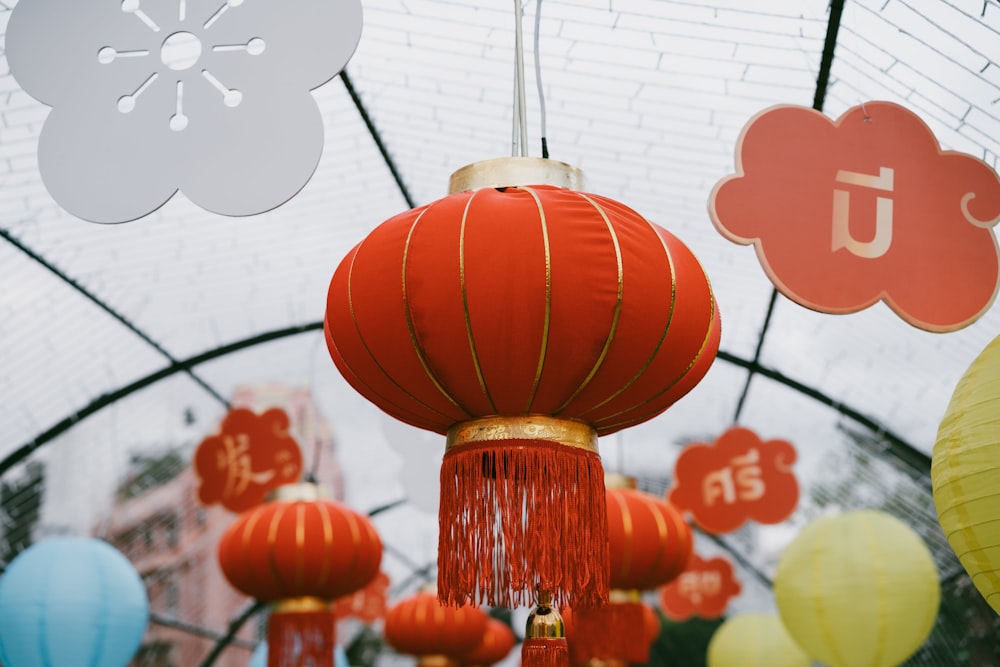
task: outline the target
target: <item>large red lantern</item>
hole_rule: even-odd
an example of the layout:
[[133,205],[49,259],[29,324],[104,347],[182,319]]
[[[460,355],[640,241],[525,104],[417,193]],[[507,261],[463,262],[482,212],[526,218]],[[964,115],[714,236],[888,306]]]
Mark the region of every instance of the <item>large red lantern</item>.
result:
[[717,351],[721,327],[708,279],[696,258],[677,238],[617,201],[564,187],[524,184],[549,182],[553,171],[568,185],[580,174],[563,163],[533,158],[509,158],[471,165],[453,175],[451,195],[388,219],[357,245],[339,265],[330,284],[325,319],[328,348],[339,370],[354,388],[389,414],[412,425],[448,435],[442,468],[438,593],[448,603],[479,601],[510,607],[533,602],[536,585],[552,591],[556,604],[594,605],[607,599],[606,507],[597,437],[653,418],[688,392],[705,374]]
[[487,667],[501,661],[510,653],[517,641],[513,631],[507,624],[494,618],[488,618],[483,636],[478,646],[470,652],[459,657],[459,663],[464,667]]
[[362,588],[378,574],[382,552],[380,538],[368,518],[339,503],[323,498],[319,488],[311,483],[280,487],[272,500],[242,513],[226,530],[219,542],[218,557],[222,571],[236,589],[261,601],[275,603],[268,624],[268,667],[288,667],[303,664],[311,658],[318,667],[332,667],[335,618],[330,602]]
[[641,591],[654,589],[671,581],[685,570],[693,552],[693,532],[679,511],[660,498],[634,489],[634,480],[622,479],[613,481],[609,478],[608,485],[621,484],[625,486],[607,489],[610,555],[610,585],[612,589],[609,604],[596,608],[575,609],[567,628],[571,662],[580,663],[592,658],[625,660],[630,663],[647,663],[650,643],[648,614],[641,600]]
[[469,653],[478,647],[483,639],[488,619],[487,615],[477,607],[466,605],[459,607],[447,607],[440,604],[435,593],[428,591],[423,591],[401,601],[389,609],[385,618],[384,631],[386,641],[398,652],[416,656],[420,665],[458,665],[460,657]]

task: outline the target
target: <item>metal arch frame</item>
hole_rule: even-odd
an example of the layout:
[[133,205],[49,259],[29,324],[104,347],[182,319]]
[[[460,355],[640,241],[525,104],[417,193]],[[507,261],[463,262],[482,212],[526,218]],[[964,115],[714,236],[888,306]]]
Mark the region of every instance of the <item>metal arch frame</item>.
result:
[[[319,330],[324,324],[320,321],[267,332],[209,350],[184,360],[178,360],[149,336],[74,279],[61,271],[5,230],[0,229],[0,236],[57,276],[150,345],[170,362],[166,367],[113,391],[103,394],[76,412],[66,417],[15,450],[0,461],[0,477],[32,453],[86,418],[118,400],[178,372],[186,374],[228,408],[228,403],[222,395],[194,373],[192,369],[199,364],[250,347],[289,336]],[[828,396],[816,388],[789,378],[778,371],[761,366],[760,358],[765,338],[777,298],[777,291],[773,289],[753,359],[744,359],[720,349],[717,357],[748,370],[747,379],[734,414],[734,421],[738,421],[748,391],[755,375],[763,375],[836,410],[845,416],[880,434],[888,441],[891,451],[907,464],[921,477],[927,478],[930,466],[930,458],[874,419]],[[845,0],[830,0],[830,13],[812,108],[822,110],[828,85]],[[394,161],[345,69],[339,76],[407,204],[413,208],[415,203]]]
[[[230,404],[218,391],[193,372],[193,368],[208,361],[261,344],[291,336],[320,330],[324,326],[321,321],[266,332],[203,352],[184,360],[178,360],[147,334],[71,277],[60,270],[4,229],[0,229],[0,237],[13,245],[96,305],[167,359],[167,366],[118,389],[101,395],[79,410],[61,420],[0,460],[0,477],[40,448],[85,419],[120,399],[178,373],[184,373],[226,407]],[[761,375],[828,406],[865,427],[879,433],[889,444],[890,451],[915,472],[915,477],[928,482],[930,458],[902,438],[863,413],[833,399],[816,388],[788,377],[778,371],[761,366],[760,357],[778,293],[773,289],[753,359],[748,360],[720,349],[718,358],[746,369],[748,375],[734,414],[734,421],[738,420],[754,375]],[[830,15],[814,99],[813,108],[822,111],[845,0],[830,0]],[[416,205],[378,131],[345,70],[339,76],[408,206],[412,208]],[[256,601],[235,619],[202,664],[208,667],[232,640],[241,626],[265,606]],[[756,576],[770,586],[770,580],[719,538],[717,544],[733,555]],[[372,510],[371,515],[400,504],[405,500]],[[425,567],[414,569],[417,574],[426,571]]]
[[[199,365],[254,346],[296,335],[318,331],[323,328],[323,321],[318,321],[297,326],[273,330],[215,348],[183,360],[177,360],[165,367],[118,389],[101,395],[79,410],[61,420],[28,442],[20,446],[0,461],[0,477],[34,452],[85,419],[120,399],[178,373],[190,373],[191,369]],[[930,473],[930,457],[917,449],[900,436],[879,424],[877,420],[833,398],[811,386],[788,377],[779,371],[762,366],[758,361],[743,358],[720,349],[717,358],[748,370],[751,377],[757,373],[834,409],[844,416],[881,435],[889,443],[891,451],[923,477]]]

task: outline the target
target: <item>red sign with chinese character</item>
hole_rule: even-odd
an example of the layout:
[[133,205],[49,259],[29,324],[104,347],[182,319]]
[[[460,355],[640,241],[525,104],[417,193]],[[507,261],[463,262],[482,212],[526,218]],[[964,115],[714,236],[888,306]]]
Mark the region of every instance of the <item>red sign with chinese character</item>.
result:
[[685,447],[675,463],[674,484],[668,494],[668,501],[679,510],[689,512],[700,527],[709,533],[720,534],[735,530],[748,520],[769,524],[779,523],[790,516],[798,502],[799,486],[792,470],[797,455],[791,443],[781,440],[762,441],[754,432],[746,428],[734,427],[725,432],[712,445],[699,443]]
[[368,585],[352,594],[337,599],[334,603],[333,610],[337,619],[352,616],[367,624],[372,624],[377,620],[385,617],[387,606],[387,597],[390,579],[384,572],[379,572]]
[[241,512],[264,501],[268,492],[282,485],[297,482],[302,472],[302,454],[298,445],[288,432],[289,418],[283,410],[275,408],[258,415],[249,409],[238,408],[230,411],[222,423],[219,433],[205,438],[195,451],[193,462],[194,470],[201,483],[198,489],[198,500],[205,505],[219,504],[234,512]]
[[674,621],[680,622],[696,616],[706,619],[720,618],[724,613],[730,600],[741,593],[741,586],[735,575],[731,563],[722,557],[714,557],[705,561],[697,554],[693,554],[688,568],[669,584],[660,589],[661,608],[665,616]]
[[971,324],[991,306],[997,291],[1000,262],[993,228],[1000,219],[1000,176],[986,163],[972,155],[942,150],[930,129],[919,117],[901,106],[886,102],[870,102],[850,109],[835,121],[810,107],[774,106],[755,116],[744,128],[737,145],[736,173],[717,183],[710,197],[710,213],[718,232],[735,243],[754,245],[763,268],[778,290],[795,302],[823,313],[857,312],[881,300],[911,325],[934,332],[952,331]]

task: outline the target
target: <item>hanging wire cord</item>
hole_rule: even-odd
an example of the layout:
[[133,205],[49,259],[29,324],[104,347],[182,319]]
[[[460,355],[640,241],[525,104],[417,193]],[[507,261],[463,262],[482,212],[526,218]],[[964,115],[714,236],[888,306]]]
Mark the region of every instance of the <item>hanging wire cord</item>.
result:
[[517,157],[527,157],[527,129],[524,74],[523,49],[523,14],[521,0],[514,0],[515,10],[515,78],[513,125],[513,143],[512,156]]
[[[525,95],[523,28],[523,8],[520,0],[515,0],[515,64],[512,139],[512,156],[527,157],[527,117]],[[541,151],[542,158],[548,159],[549,155],[547,140],[545,99],[541,76],[540,53],[540,21],[542,0],[536,0],[533,34],[533,61],[540,113]]]
[[549,159],[549,154],[547,141],[546,112],[545,100],[541,75],[540,54],[540,21],[542,0],[537,0],[534,21],[533,46],[535,76],[539,102],[540,118],[541,152],[542,158]]

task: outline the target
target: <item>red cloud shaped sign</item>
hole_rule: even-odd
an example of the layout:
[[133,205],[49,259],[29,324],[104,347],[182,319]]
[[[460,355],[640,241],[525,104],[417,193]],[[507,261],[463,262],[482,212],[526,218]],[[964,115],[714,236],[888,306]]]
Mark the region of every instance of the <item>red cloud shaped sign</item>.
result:
[[371,624],[379,619],[384,618],[387,610],[387,599],[390,582],[388,575],[380,571],[365,587],[350,595],[344,596],[334,601],[333,608],[334,614],[338,619],[350,617],[354,617],[367,624]]
[[685,447],[675,463],[674,485],[668,494],[668,501],[680,510],[690,512],[696,523],[709,533],[720,534],[735,530],[748,520],[771,524],[783,521],[795,510],[799,495],[799,488],[791,467],[796,459],[795,449],[789,442],[782,440],[763,441],[750,429],[735,427],[726,431],[711,445],[699,443]]
[[194,471],[201,482],[198,491],[199,501],[206,506],[219,503],[233,512],[241,512],[264,501],[268,492],[281,485],[298,481],[302,471],[302,456],[298,445],[288,432],[289,418],[283,410],[275,408],[258,415],[249,409],[238,408],[230,411],[222,422],[220,433],[205,438],[196,449],[193,460]]
[[730,600],[741,593],[741,585],[735,577],[732,565],[725,558],[717,557],[706,560],[694,553],[687,569],[679,577],[669,584],[661,588],[660,595],[661,609],[668,618],[676,622],[684,621],[696,615],[705,619],[719,618],[723,615]]
[[710,215],[720,234],[738,244],[753,244],[765,271],[780,292],[807,308],[830,313],[857,312],[883,299],[901,318],[921,329],[941,332],[959,329],[975,321],[994,301],[998,283],[998,246],[992,228],[1000,219],[1000,178],[986,163],[970,155],[942,150],[930,129],[911,111],[889,102],[871,102],[851,109],[835,121],[810,108],[780,105],[761,112],[745,126],[737,146],[737,173],[720,180],[710,196]]

